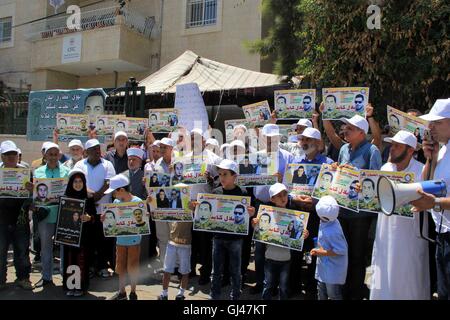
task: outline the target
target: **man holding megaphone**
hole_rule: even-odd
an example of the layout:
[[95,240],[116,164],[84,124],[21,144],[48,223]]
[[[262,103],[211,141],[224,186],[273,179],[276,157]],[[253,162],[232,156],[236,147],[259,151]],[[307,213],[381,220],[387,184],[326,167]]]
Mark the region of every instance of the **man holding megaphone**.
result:
[[[379,214],[377,222],[376,232],[372,258],[372,270],[370,300],[429,300],[430,281],[428,258],[428,243],[420,237],[419,227],[420,223],[418,214],[412,220],[396,215],[389,216],[384,214]],[[415,173],[416,181],[420,181],[424,165],[413,158],[417,145],[417,139],[412,133],[402,130],[393,137],[383,139],[391,145],[389,157],[391,161],[382,166],[381,171],[402,172]]]
[[[429,127],[431,135],[431,139],[427,139],[423,141],[423,148],[424,154],[427,160],[422,176],[424,180],[429,180],[429,176],[434,180],[443,180],[447,186],[450,186],[450,98],[437,100],[428,114],[419,117],[430,122]],[[419,191],[423,196],[419,199],[411,203],[415,206],[415,211],[419,211],[431,209],[432,216],[436,226],[437,235],[436,244],[436,255],[438,298],[441,300],[450,300],[450,215],[449,204],[450,188],[447,188],[447,198],[437,198]],[[439,143],[445,144],[439,149]]]

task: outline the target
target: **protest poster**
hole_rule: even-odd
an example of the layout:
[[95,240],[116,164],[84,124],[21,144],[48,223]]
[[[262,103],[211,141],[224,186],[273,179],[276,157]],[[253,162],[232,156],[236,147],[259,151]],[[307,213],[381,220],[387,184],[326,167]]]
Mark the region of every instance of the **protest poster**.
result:
[[165,221],[192,222],[192,212],[189,208],[190,196],[190,191],[189,187],[170,187],[168,188],[162,187],[156,188],[148,188],[148,195],[152,200],[150,204],[152,215],[152,219],[155,221]]
[[[384,176],[398,183],[413,183],[415,180],[415,174],[411,172],[394,172],[370,170],[361,170],[360,185],[361,183],[361,192],[359,196],[359,210],[361,211],[377,213],[382,213],[381,207],[379,202],[377,189],[378,181],[381,176]],[[411,212],[412,206],[408,204],[396,210],[393,214],[408,218],[413,218],[413,213]]]
[[394,108],[390,106],[387,106],[387,116],[392,135],[395,135],[399,130],[405,130],[412,133],[416,136],[418,144],[422,144],[425,130],[428,128],[429,122],[420,118],[409,115],[406,113]]
[[83,136],[87,137],[89,128],[89,115],[85,114],[73,114],[57,113],[57,127],[59,136],[64,136],[70,138],[83,137]]
[[30,182],[30,177],[31,169],[27,168],[0,168],[0,198],[29,198],[29,191],[25,187],[26,182]]
[[282,135],[280,141],[281,143],[285,143],[292,142],[292,138],[295,138],[295,141],[298,141],[297,135],[298,135],[295,129],[292,125],[288,125],[280,124],[282,125],[278,125],[279,129],[279,133]]
[[85,200],[74,199],[65,197],[61,197],[60,199],[56,229],[55,238],[55,242],[67,245],[76,247],[80,247],[82,228],[83,224],[81,218],[85,211]]
[[285,183],[289,190],[292,195],[306,195],[311,196],[320,171],[321,169],[321,165],[313,164],[288,164],[286,168],[285,175]]
[[175,131],[178,127],[179,109],[171,108],[166,108],[162,109],[149,109],[149,127],[153,133],[166,133]]
[[266,99],[265,101],[243,106],[242,108],[246,119],[252,127],[262,126],[268,123],[271,117],[271,113],[268,101]]
[[105,220],[103,222],[103,229],[105,237],[116,237],[134,235],[145,235],[150,234],[149,218],[147,214],[147,209],[146,204],[143,200],[138,202],[127,202],[107,204],[100,204],[100,212],[105,215]]
[[36,206],[45,206],[57,204],[59,203],[59,197],[63,196],[65,192],[67,186],[68,180],[67,178],[35,178],[33,182],[34,187],[33,190],[33,196],[34,202]]
[[146,183],[146,189],[154,187],[167,187],[171,186],[171,174],[165,173],[161,173],[153,171],[148,171],[145,173]]
[[294,90],[278,90],[274,91],[274,98],[276,114],[277,114],[277,119],[298,119],[302,118],[311,119],[315,108],[315,101],[316,89],[296,89]]
[[274,184],[278,182],[278,180],[276,176],[259,175],[253,174],[246,174],[244,175],[238,175],[236,181],[236,185],[243,187],[267,186],[273,185]]
[[250,206],[250,197],[222,195],[208,194],[199,193],[197,196],[197,200],[198,204],[195,209],[193,229],[194,230],[223,233],[247,235],[249,226],[249,216],[247,206]]
[[369,88],[365,87],[352,87],[348,88],[326,88],[322,89],[322,96],[325,107],[322,114],[322,120],[338,120],[341,118],[350,118],[357,114],[365,118],[365,110],[369,100]]
[[243,119],[236,119],[232,120],[225,120],[225,126],[226,142],[228,143],[234,140],[234,128],[239,125],[244,125],[247,129],[252,127],[253,126],[249,120]]
[[111,136],[116,132],[116,128],[125,128],[125,124],[124,122],[126,117],[123,115],[97,115],[96,118],[95,125],[95,129],[98,136]]
[[291,210],[284,208],[279,208],[263,205],[259,207],[257,218],[258,218],[258,223],[253,234],[253,240],[280,247],[288,248],[293,250],[302,251],[304,240],[304,231],[308,223],[309,213],[300,211]]
[[314,188],[312,196],[314,198],[319,199],[324,196],[329,195],[335,198],[339,206],[354,211],[358,212],[358,198],[357,185],[359,182],[360,176],[360,172],[349,168],[339,167],[337,169],[333,169],[331,165],[323,164]]
[[187,184],[207,184],[207,179],[205,174],[207,169],[207,164],[200,155],[195,157],[183,158],[179,158],[175,159],[174,164],[174,173],[172,176],[171,184],[176,185],[180,183]]
[[175,109],[179,110],[178,120],[179,125],[190,131],[196,128],[201,128],[203,132],[207,131],[209,124],[208,116],[202,95],[200,91],[197,83],[189,83],[187,84],[176,85],[175,105]]
[[125,117],[127,118],[118,119],[115,124],[114,133],[117,133],[118,131],[122,131],[126,132],[129,140],[134,141],[144,141],[144,135],[145,131],[148,126],[148,119],[144,118],[139,118]]
[[239,166],[239,174],[237,178],[237,184],[242,187],[262,186],[271,185],[277,182],[277,177],[273,175],[278,171],[278,158],[277,153],[256,152],[258,153],[237,156],[235,160]]
[[[106,97],[106,93],[100,88],[96,89],[59,90],[32,91],[29,95],[29,103],[27,119],[27,141],[51,141],[53,136],[53,131],[57,126],[57,113],[72,114],[85,114],[91,117],[95,115],[104,113],[104,104]],[[70,138],[64,136],[60,136],[60,141],[66,141]],[[96,119],[90,119],[91,123]]]

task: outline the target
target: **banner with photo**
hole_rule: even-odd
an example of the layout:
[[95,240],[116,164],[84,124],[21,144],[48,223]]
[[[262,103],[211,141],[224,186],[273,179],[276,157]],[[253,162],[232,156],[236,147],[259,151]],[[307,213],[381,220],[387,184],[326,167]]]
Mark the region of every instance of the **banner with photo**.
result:
[[149,218],[147,214],[147,207],[145,201],[141,201],[137,202],[129,202],[106,204],[100,204],[100,212],[105,215],[105,219],[103,222],[103,229],[105,237],[116,237],[134,235],[145,235],[150,234]]
[[207,164],[200,155],[195,157],[183,158],[179,158],[175,159],[173,166],[174,166],[174,172],[172,176],[171,184],[176,185],[180,183],[187,184],[207,184],[207,179],[205,174],[207,169]]
[[[378,192],[377,188],[379,177],[384,176],[398,183],[413,183],[415,180],[415,174],[411,172],[394,172],[370,170],[361,170],[360,185],[361,183],[361,192],[359,196],[359,210],[361,211],[377,213],[382,213],[378,197]],[[412,205],[408,204],[398,209],[393,214],[408,218],[413,218],[413,214],[411,211]]]
[[406,113],[394,108],[390,106],[387,106],[387,116],[389,125],[391,129],[392,135],[395,135],[398,131],[403,130],[409,131],[415,135],[417,139],[418,144],[422,144],[424,137],[424,131],[429,127],[429,122],[420,118],[409,115]]
[[239,166],[239,174],[237,180],[237,184],[242,187],[262,186],[267,185],[271,185],[277,182],[277,177],[273,175],[278,172],[278,154],[275,152],[270,153],[262,152],[258,152],[246,155],[241,155],[235,159]]
[[175,131],[178,127],[179,109],[169,108],[162,109],[149,109],[149,127],[153,133],[166,133]]
[[96,117],[95,126],[96,132],[98,136],[112,136],[114,133],[118,122],[123,122],[126,117],[123,115],[97,115]]
[[288,164],[286,168],[285,177],[285,183],[289,190],[292,195],[306,195],[311,196],[318,177],[321,169],[321,165],[315,164]]
[[258,216],[258,223],[253,234],[253,240],[276,246],[283,247],[294,250],[302,251],[304,240],[304,231],[308,223],[309,213],[305,212],[273,207],[264,205],[259,207],[257,218]]
[[56,122],[57,120],[57,127],[59,136],[62,136],[70,138],[83,137],[87,137],[90,123],[89,120],[89,115],[85,114],[71,114],[57,113]]
[[31,169],[27,168],[0,168],[0,198],[29,198],[29,191],[25,187],[26,182],[29,182],[30,180]]
[[250,206],[251,197],[207,194],[199,193],[197,196],[197,200],[198,204],[195,209],[193,230],[212,232],[248,235],[249,221],[249,216],[247,206]]
[[34,187],[33,190],[33,199],[36,206],[45,206],[57,204],[59,203],[59,198],[64,195],[67,186],[68,180],[67,178],[35,178],[33,182]]
[[291,138],[295,137],[295,141],[298,141],[297,135],[298,135],[293,126],[291,125],[280,124],[279,126],[278,124],[280,134],[282,134],[282,136],[280,142],[283,143],[293,142]]
[[331,165],[323,164],[314,188],[312,196],[314,198],[319,199],[324,196],[329,195],[335,198],[339,206],[354,211],[358,212],[358,203],[359,205],[357,185],[360,179],[360,172],[358,171],[346,168],[338,168],[334,170]]
[[248,105],[242,107],[245,117],[250,123],[251,127],[263,126],[269,122],[271,117],[271,113],[268,101],[264,101]]
[[189,208],[190,196],[190,192],[189,187],[171,187],[169,188],[160,187],[156,188],[148,188],[148,196],[152,198],[150,205],[152,214],[152,219],[155,221],[167,221],[171,222],[175,221],[182,222],[192,222],[192,212]]
[[144,133],[148,126],[148,119],[144,118],[137,118],[127,117],[117,121],[115,125],[114,132],[115,133],[119,131],[123,131],[127,133],[128,139],[134,141],[144,141]]
[[267,186],[273,185],[274,184],[278,182],[278,178],[275,176],[260,175],[250,174],[246,174],[244,175],[238,175],[236,181],[236,185],[243,187]]
[[146,189],[157,187],[167,187],[171,186],[171,174],[151,171],[147,171],[145,174],[146,184]]
[[239,125],[243,125],[248,129],[253,127],[254,126],[249,120],[245,119],[236,119],[232,120],[225,120],[225,126],[226,142],[228,143],[232,141],[233,141],[234,129],[235,127]]
[[67,245],[76,247],[80,247],[80,244],[83,224],[81,218],[85,211],[85,200],[76,199],[64,197],[61,197],[60,200],[56,230],[55,237],[55,242]]
[[369,88],[365,87],[351,87],[349,88],[322,88],[322,97],[325,107],[322,116],[322,120],[338,120],[341,118],[350,118],[357,114],[365,118],[365,110],[369,100]]
[[280,90],[274,91],[274,96],[275,108],[277,115],[277,119],[298,119],[302,118],[311,119],[315,108],[316,89],[296,89],[294,90]]

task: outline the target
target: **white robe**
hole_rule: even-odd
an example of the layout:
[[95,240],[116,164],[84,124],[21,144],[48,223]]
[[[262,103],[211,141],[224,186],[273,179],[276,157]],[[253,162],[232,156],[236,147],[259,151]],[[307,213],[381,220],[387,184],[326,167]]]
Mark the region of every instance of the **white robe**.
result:
[[[381,213],[378,216],[376,233],[372,257],[372,276],[371,283],[370,300],[430,300],[429,260],[428,242],[420,237],[419,219],[419,215],[415,214],[413,219],[393,215],[389,217]],[[423,165],[413,158],[404,172],[415,172],[415,182],[420,181]],[[397,171],[396,164],[388,163],[381,168],[382,171]],[[423,230],[428,230],[426,222]],[[427,235],[427,231],[423,232]]]

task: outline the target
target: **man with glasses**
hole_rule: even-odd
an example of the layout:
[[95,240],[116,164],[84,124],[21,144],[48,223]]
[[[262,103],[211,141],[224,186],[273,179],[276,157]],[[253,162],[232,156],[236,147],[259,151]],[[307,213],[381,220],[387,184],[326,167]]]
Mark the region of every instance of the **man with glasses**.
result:
[[364,108],[364,95],[360,94],[357,94],[355,97],[354,104],[356,113],[357,112],[362,112]]

